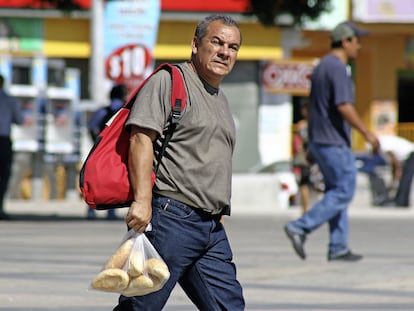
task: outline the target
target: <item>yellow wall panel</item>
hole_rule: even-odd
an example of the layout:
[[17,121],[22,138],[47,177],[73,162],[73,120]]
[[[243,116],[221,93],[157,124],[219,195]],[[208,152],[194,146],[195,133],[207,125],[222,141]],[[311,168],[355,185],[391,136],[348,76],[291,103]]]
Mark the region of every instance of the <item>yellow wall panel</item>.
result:
[[90,58],[90,40],[89,21],[80,19],[46,19],[45,22],[44,52],[46,56],[51,57],[83,58]]
[[[281,33],[276,27],[264,27],[258,24],[249,23],[240,25],[243,39],[242,46],[239,53],[238,59],[243,60],[282,59],[283,52],[281,46]],[[157,42],[154,52],[156,59],[189,59],[191,52],[191,43],[196,25],[196,23],[175,21],[161,21],[159,28]]]
[[[238,54],[238,60],[251,60],[274,59],[281,59],[283,56],[283,52],[282,48],[275,47],[259,46],[242,46]],[[179,45],[157,44],[154,50],[154,54],[156,59],[182,60],[190,59],[191,53],[191,48],[190,44],[184,45]]]
[[49,57],[75,58],[90,58],[90,47],[89,43],[76,42],[54,41],[48,40],[45,41],[44,50],[45,55]]
[[[51,57],[84,58],[90,58],[90,39],[89,20],[75,19],[45,19],[45,33],[44,52],[46,56]],[[264,27],[258,24],[250,23],[240,25],[243,38],[242,47],[239,53],[239,60],[246,60],[278,59],[282,58],[283,52],[280,45],[281,37],[280,31],[274,27]],[[170,21],[161,21],[159,28],[156,47],[154,52],[156,59],[189,59],[191,52],[191,42],[196,24],[192,22]]]
[[78,41],[89,42],[90,36],[89,24],[89,20],[83,19],[73,19],[64,18],[60,19],[46,19],[44,24],[45,38],[47,40]]

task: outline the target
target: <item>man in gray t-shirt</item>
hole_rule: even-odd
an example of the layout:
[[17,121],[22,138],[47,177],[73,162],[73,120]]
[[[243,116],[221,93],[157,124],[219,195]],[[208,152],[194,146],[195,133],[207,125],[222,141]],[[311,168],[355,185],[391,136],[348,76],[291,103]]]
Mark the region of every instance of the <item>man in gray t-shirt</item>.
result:
[[187,94],[187,103],[183,116],[173,134],[159,166],[156,183],[152,189],[151,176],[154,160],[154,153],[162,143],[170,114],[171,77],[169,73],[161,70],[151,77],[140,91],[126,124],[130,130],[129,177],[134,193],[134,199],[126,217],[126,224],[137,232],[143,232],[151,222],[152,230],[144,232],[169,267],[170,277],[162,289],[148,295],[136,297],[121,296],[114,311],[137,310],[162,310],[177,282],[199,310],[224,310],[241,311],[246,309],[241,286],[236,277],[236,269],[232,259],[232,251],[220,217],[230,214],[232,158],[235,141],[235,127],[228,103],[220,87],[221,82],[234,66],[241,43],[241,33],[237,24],[231,17],[220,15],[211,15],[198,24],[192,41],[190,61],[178,65],[185,82]]
[[[222,91],[203,83],[188,61],[178,65],[182,72],[185,80],[188,98],[188,103],[179,124],[174,133],[159,167],[154,192],[173,198],[192,206],[213,214],[230,214],[231,179],[232,169],[231,161],[235,140],[235,128],[233,118],[227,100]],[[135,125],[154,130],[161,139],[155,140],[159,147],[162,140],[164,127],[171,113],[170,92],[158,93],[159,89],[171,89],[171,78],[169,72],[162,71],[157,73],[139,93],[136,100],[137,104],[133,106],[127,126]]]
[[355,192],[356,182],[356,167],[354,155],[351,149],[351,126],[358,130],[372,146],[374,151],[379,150],[379,142],[376,136],[366,129],[354,107],[354,93],[350,70],[347,64],[348,60],[355,58],[360,48],[359,37],[367,33],[359,29],[352,22],[343,22],[334,28],[331,34],[331,52],[323,57],[312,73],[309,112],[309,134],[308,149],[313,160],[317,163],[324,178],[325,190],[324,197],[298,219],[287,224],[284,229],[295,251],[300,258],[305,259],[304,245],[306,236],[327,222],[329,226],[330,238],[327,257],[329,261],[359,261],[363,256],[351,252],[348,243],[348,235],[349,231],[347,210]]

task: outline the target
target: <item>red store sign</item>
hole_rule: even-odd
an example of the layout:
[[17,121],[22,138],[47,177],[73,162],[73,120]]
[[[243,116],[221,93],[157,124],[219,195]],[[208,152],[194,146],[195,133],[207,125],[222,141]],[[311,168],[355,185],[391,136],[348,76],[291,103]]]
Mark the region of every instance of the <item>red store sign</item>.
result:
[[106,75],[110,80],[114,81],[118,84],[126,84],[129,90],[132,90],[144,80],[152,69],[152,56],[150,51],[144,46],[140,44],[128,44],[117,49],[109,55],[105,62],[105,67]]
[[283,60],[278,61],[272,61],[268,62],[263,66],[262,77],[262,84],[266,91],[270,93],[287,93],[292,95],[303,96],[309,95],[310,85],[310,77],[313,69],[316,63],[315,61],[305,61]]
[[[226,12],[245,13],[248,9],[250,5],[250,0],[211,0],[207,1],[203,0],[161,0],[161,11],[178,11],[201,12]],[[0,0],[0,7],[5,8],[24,8],[47,9],[54,9],[55,7],[52,1],[32,0]],[[91,9],[92,0],[72,0],[73,3],[78,5],[82,9]]]
[[161,6],[163,11],[182,11],[205,12],[229,12],[246,13],[250,5],[250,0],[211,0],[207,1],[203,0],[161,0]]
[[[3,8],[19,8],[26,9],[24,8],[37,9],[55,9],[56,6],[54,5],[52,1],[34,0],[0,0],[0,7]],[[93,0],[72,0],[73,4],[77,5],[82,9],[89,9],[91,6],[91,1]]]

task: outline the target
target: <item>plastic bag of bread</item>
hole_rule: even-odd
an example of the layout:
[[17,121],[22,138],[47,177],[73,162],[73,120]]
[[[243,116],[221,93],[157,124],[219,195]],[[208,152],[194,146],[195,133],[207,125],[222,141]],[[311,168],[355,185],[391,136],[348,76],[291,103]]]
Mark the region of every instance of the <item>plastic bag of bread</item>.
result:
[[137,234],[131,253],[126,264],[126,271],[130,278],[130,281],[126,289],[121,292],[121,294],[128,297],[145,295],[158,290],[162,288],[164,284],[168,281],[170,274],[168,267],[148,239],[145,234]]
[[144,234],[139,234],[131,229],[124,237],[120,245],[117,249],[106,262],[100,273],[98,273],[90,285],[94,289],[109,292],[116,292],[128,297],[144,295],[159,290],[166,283],[169,278],[170,274],[167,266],[158,253]]
[[115,292],[119,293],[125,289],[126,289],[130,281],[130,278],[125,269],[126,264],[133,248],[135,240],[135,236],[133,232],[128,231],[126,235],[122,239],[120,244],[116,250],[107,260],[104,265],[102,269],[91,282],[91,286],[93,289],[110,292]]

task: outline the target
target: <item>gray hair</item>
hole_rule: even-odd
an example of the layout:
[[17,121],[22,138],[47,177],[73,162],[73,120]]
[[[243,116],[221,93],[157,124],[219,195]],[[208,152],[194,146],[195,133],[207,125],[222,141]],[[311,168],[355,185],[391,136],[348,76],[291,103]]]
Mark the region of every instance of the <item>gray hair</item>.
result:
[[207,34],[207,29],[210,24],[211,23],[215,21],[221,21],[224,25],[229,26],[233,26],[237,28],[240,34],[240,42],[241,44],[242,37],[239,25],[238,24],[233,18],[227,15],[215,14],[213,14],[206,17],[198,23],[198,24],[195,31],[195,37],[200,40],[202,40]]

